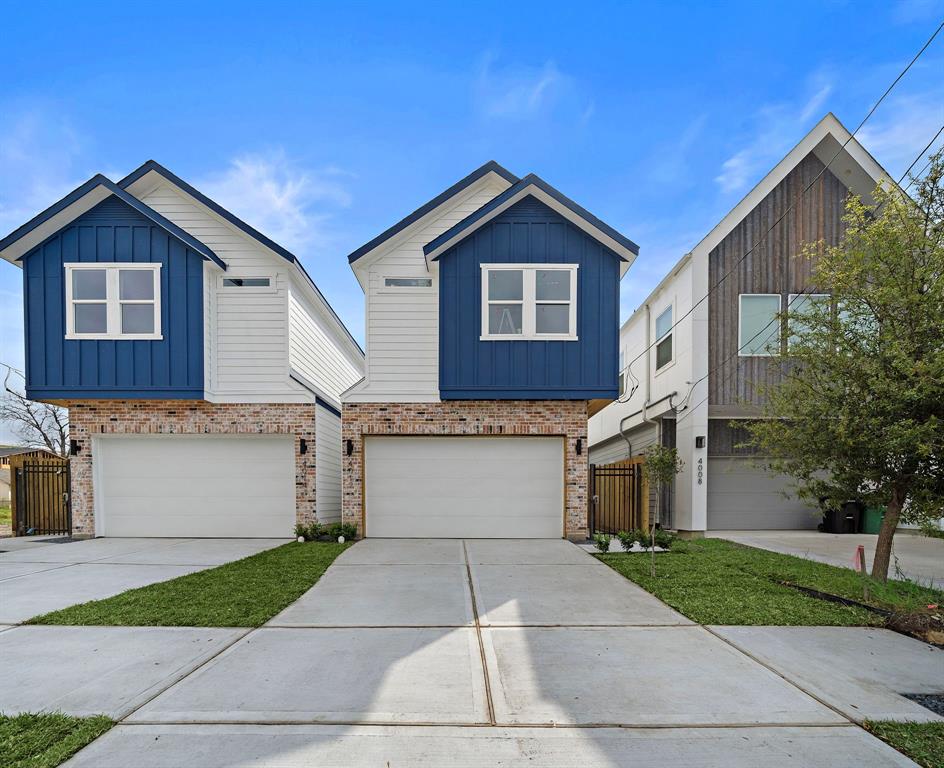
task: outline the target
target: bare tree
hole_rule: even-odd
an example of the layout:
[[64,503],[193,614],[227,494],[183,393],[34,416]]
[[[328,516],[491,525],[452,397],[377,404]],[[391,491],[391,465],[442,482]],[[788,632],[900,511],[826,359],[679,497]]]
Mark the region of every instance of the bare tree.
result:
[[64,457],[68,456],[69,433],[68,411],[55,405],[31,400],[12,388],[9,381],[10,375],[16,369],[10,369],[4,382],[5,392],[0,400],[0,421],[8,423],[13,433],[17,435],[26,446],[46,449]]

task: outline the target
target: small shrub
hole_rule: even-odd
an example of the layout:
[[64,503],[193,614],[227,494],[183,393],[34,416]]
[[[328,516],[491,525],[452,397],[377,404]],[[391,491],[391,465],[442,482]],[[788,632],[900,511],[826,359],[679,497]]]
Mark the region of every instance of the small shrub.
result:
[[301,523],[297,523],[294,528],[294,532],[295,538],[302,537],[307,540],[307,526]]
[[598,533],[593,535],[593,542],[597,549],[602,553],[608,552],[610,547],[610,536],[606,534]]
[[617,537],[623,550],[627,552],[631,550],[636,540],[635,531],[618,531]]
[[677,538],[677,535],[662,529],[655,529],[654,540],[656,546],[669,551],[673,546]]

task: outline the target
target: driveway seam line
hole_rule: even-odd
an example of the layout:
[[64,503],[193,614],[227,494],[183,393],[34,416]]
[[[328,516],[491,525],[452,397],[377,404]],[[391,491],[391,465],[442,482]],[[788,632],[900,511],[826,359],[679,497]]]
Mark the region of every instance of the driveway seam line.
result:
[[179,721],[167,720],[138,720],[128,722],[120,722],[124,726],[178,726],[235,725],[272,726],[298,725],[329,727],[335,726],[425,728],[476,728],[541,729],[554,730],[569,729],[573,730],[612,729],[635,730],[681,730],[744,729],[797,728],[842,729],[860,728],[856,723],[784,722],[677,723],[613,723],[607,722],[585,723],[515,723],[395,721],[377,720],[370,721],[358,720],[247,720],[231,720],[209,719]]
[[465,539],[461,542],[465,562],[466,572],[470,593],[474,624],[480,655],[480,660],[482,665],[489,723],[495,726],[496,720],[494,706],[492,697],[490,679],[481,627],[477,608],[475,591],[471,572],[471,568]]
[[[187,673],[167,685],[156,692],[138,705],[115,720],[116,724],[121,724],[143,707],[147,705],[155,699],[175,686],[183,682],[195,673],[217,658],[223,653],[232,647],[237,643],[259,629],[260,628],[249,628],[235,637],[231,642],[225,644],[216,652],[211,655]],[[203,629],[217,629],[208,627]]]
[[855,726],[861,726],[861,722],[845,713],[819,696],[808,690],[798,683],[791,679],[768,663],[750,652],[745,650],[707,625],[699,625],[710,634],[753,661],[767,669],[801,692],[808,696]]

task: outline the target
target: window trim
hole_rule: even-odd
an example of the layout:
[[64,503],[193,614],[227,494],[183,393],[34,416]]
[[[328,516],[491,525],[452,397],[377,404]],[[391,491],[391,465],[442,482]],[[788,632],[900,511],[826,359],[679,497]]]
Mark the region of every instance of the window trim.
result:
[[[271,291],[274,287],[274,282],[272,277],[267,275],[222,275],[220,278],[220,287],[225,290],[256,291]],[[225,281],[232,281],[234,280],[267,280],[266,285],[227,285]]]
[[[162,340],[161,321],[161,274],[162,262],[69,262],[64,264],[66,340]],[[147,270],[152,272],[155,297],[151,300],[120,300],[119,279],[121,270]],[[104,300],[83,300],[73,299],[73,272],[89,270],[104,270],[106,274],[106,291]],[[121,304],[148,304],[153,306],[155,331],[150,333],[121,333]],[[78,303],[106,304],[106,333],[79,333],[75,331],[74,305]]]
[[738,332],[737,347],[738,357],[776,357],[780,353],[764,352],[743,352],[744,341],[742,335],[743,297],[776,297],[778,302],[776,313],[778,320],[776,331],[776,338],[782,342],[777,346],[782,346],[783,332],[782,322],[780,321],[780,317],[783,303],[782,294],[778,293],[742,293],[738,295],[738,309],[737,324]]
[[[663,310],[654,316],[652,329],[653,339],[652,353],[654,358],[654,376],[658,376],[666,370],[672,367],[676,361],[676,346],[674,342],[675,318],[675,301],[673,300],[666,305]],[[661,365],[658,365],[658,347],[667,339],[671,339],[671,345],[672,351],[670,359]],[[667,311],[671,311],[671,321],[669,330],[661,336],[656,336],[658,321]]]
[[[481,275],[481,341],[577,341],[578,264],[540,263],[481,263],[480,267]],[[522,334],[493,334],[488,332],[488,309],[490,304],[520,304],[522,308]],[[536,277],[539,270],[570,271],[570,298],[566,300],[536,300]],[[522,271],[522,300],[490,300],[488,293],[488,277],[489,271]],[[537,307],[540,304],[569,305],[569,332],[565,334],[557,333],[537,333],[536,328]]]

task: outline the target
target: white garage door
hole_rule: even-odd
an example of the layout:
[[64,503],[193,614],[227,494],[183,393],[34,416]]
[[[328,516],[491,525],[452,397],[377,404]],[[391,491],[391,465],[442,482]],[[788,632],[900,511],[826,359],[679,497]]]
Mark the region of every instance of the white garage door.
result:
[[490,437],[374,437],[365,439],[366,536],[376,537],[485,538],[561,538],[563,534],[563,440],[558,438]]
[[96,527],[97,535],[159,537],[291,537],[295,519],[294,441],[292,436],[136,436],[96,438],[93,448],[95,473]]
[[794,497],[785,497],[782,492],[790,490],[790,480],[784,476],[767,471],[752,460],[733,458],[714,458],[708,460],[708,526],[710,530],[801,529],[813,529],[822,518],[820,513]]

